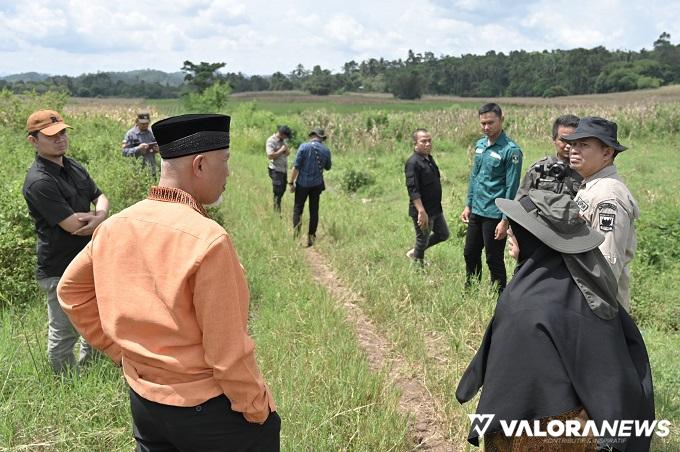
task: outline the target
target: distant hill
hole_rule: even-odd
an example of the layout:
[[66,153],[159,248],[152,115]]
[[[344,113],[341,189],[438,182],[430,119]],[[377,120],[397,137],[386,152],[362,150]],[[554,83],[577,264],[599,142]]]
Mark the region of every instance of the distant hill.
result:
[[13,83],[21,81],[28,82],[41,82],[45,80],[51,76],[48,74],[44,74],[33,72],[28,72],[24,73],[16,74],[0,77],[1,80],[4,80],[10,83]]
[[147,69],[122,72],[107,72],[113,81],[121,80],[121,81],[134,84],[143,81],[146,83],[158,83],[162,85],[179,86],[183,84],[184,80],[184,73],[180,71],[168,73],[159,70]]
[[[126,83],[137,84],[141,82],[150,83],[157,83],[174,87],[182,85],[184,80],[184,74],[180,71],[168,73],[158,70],[145,69],[141,70],[136,70],[121,72],[100,72],[109,75],[111,79],[115,82],[119,80]],[[0,77],[0,80],[4,80],[10,83],[13,83],[21,81],[26,82],[43,82],[53,75],[28,72],[26,73],[16,74]],[[87,74],[82,74],[80,77]]]

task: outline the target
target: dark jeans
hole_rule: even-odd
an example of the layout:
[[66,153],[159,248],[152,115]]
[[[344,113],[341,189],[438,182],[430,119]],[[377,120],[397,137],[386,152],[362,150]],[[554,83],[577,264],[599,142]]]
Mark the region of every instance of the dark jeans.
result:
[[241,413],[232,410],[229,400],[223,395],[209,400],[200,405],[192,407],[180,407],[165,405],[146,400],[130,389],[129,393],[133,420],[133,432],[137,445],[136,452],[207,452],[230,451],[275,452],[280,450],[280,430],[281,420],[276,412],[272,412],[263,425],[248,423]]
[[497,284],[500,292],[505,288],[507,280],[504,259],[504,254],[506,239],[498,240],[494,240],[495,229],[501,219],[491,218],[470,214],[464,249],[464,256],[466,264],[466,285],[469,286],[473,278],[481,280],[482,267],[481,258],[482,249],[485,248],[486,252],[486,260],[491,276],[491,282]]
[[287,184],[287,174],[285,173],[276,171],[268,167],[269,176],[272,180],[273,194],[273,202],[274,208],[277,212],[281,212],[281,200],[285,192]]
[[301,218],[307,198],[309,198],[309,216],[310,214],[308,234],[310,236],[315,236],[318,224],[318,216],[320,196],[323,190],[323,185],[319,185],[314,187],[306,187],[296,186],[295,190],[293,216],[293,225],[296,235],[299,235],[301,227]]
[[415,228],[416,240],[414,250],[414,258],[417,260],[422,260],[426,249],[448,239],[450,234],[443,212],[429,217],[428,230],[424,232],[418,225],[417,220],[417,215],[411,217]]

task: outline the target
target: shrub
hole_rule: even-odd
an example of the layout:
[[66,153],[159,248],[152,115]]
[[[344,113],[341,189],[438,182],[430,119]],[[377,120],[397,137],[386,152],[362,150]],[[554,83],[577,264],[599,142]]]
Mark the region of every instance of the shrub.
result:
[[228,82],[216,82],[200,93],[188,93],[184,98],[185,105],[188,110],[198,112],[220,112],[227,104],[229,96],[232,90]]
[[375,183],[375,177],[367,171],[355,169],[349,169],[344,172],[341,177],[341,188],[347,193],[355,193],[363,187],[371,185]]

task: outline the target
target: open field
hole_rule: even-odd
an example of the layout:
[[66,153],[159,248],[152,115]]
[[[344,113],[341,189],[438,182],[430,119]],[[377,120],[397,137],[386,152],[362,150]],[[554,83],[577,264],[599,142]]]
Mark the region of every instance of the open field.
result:
[[[231,171],[225,202],[217,214],[231,235],[245,267],[252,294],[251,329],[258,345],[257,358],[276,398],[283,422],[282,445],[285,451],[410,451],[423,439],[414,419],[421,419],[401,397],[413,385],[424,390],[432,404],[432,419],[448,443],[461,450],[474,450],[464,442],[475,403],[459,406],[453,395],[457,382],[479,343],[496,300],[485,282],[468,293],[464,292],[463,227],[457,219],[463,205],[470,162],[470,145],[479,134],[475,110],[480,102],[470,99],[442,99],[407,102],[366,95],[321,98],[285,93],[279,96],[234,96],[234,103],[224,111],[233,116]],[[33,155],[19,128],[0,128],[0,146],[13,151],[3,157],[0,174],[6,196],[0,202],[0,261],[6,270],[0,290],[0,450],[132,450],[125,385],[117,369],[103,361],[72,380],[60,381],[49,374],[45,354],[46,318],[43,299],[34,289],[32,274],[34,244],[30,222],[19,188]],[[572,104],[559,103],[564,99],[500,101],[506,108],[508,133],[524,148],[525,166],[551,150],[548,138],[551,118],[569,111],[579,114],[601,114],[619,121],[623,143],[631,148],[616,161],[643,212],[638,224],[639,247],[633,270],[633,312],[649,348],[655,384],[657,417],[671,419],[671,437],[655,440],[653,451],[680,451],[680,362],[677,356],[680,340],[680,212],[677,206],[677,129],[680,125],[679,89],[673,87],[651,93],[634,93],[611,104],[602,97]],[[298,142],[312,126],[326,126],[335,166],[327,175],[327,191],[322,195],[320,228],[315,249],[334,277],[318,277],[318,263],[291,238],[292,195],[284,196],[284,218],[273,215],[263,145],[277,124],[286,123],[298,131]],[[67,121],[72,122],[71,155],[84,162],[117,211],[143,197],[152,180],[139,176],[131,161],[120,156],[119,144],[137,109],[150,108],[155,118],[180,111],[176,102],[132,100],[74,101],[67,106]],[[414,241],[403,177],[403,163],[410,153],[409,132],[424,125],[434,133],[434,154],[443,173],[444,209],[453,237],[427,253],[430,266],[423,272],[414,272],[403,255]],[[386,348],[377,354],[348,313],[346,295]],[[350,194],[346,188],[348,177],[358,170],[375,181]],[[652,94],[663,97],[663,101],[650,101]]]

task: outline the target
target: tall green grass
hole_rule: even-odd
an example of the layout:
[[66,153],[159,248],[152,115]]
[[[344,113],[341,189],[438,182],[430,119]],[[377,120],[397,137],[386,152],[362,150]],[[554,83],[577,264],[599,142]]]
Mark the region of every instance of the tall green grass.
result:
[[[230,178],[220,220],[232,236],[247,273],[252,295],[251,328],[257,343],[257,358],[276,398],[283,421],[282,438],[283,450],[410,450],[413,446],[405,417],[397,412],[398,393],[383,374],[372,374],[341,309],[312,279],[301,249],[292,239],[291,221],[292,195],[285,195],[283,219],[271,211],[271,191],[263,145],[277,124],[287,123],[298,132],[294,142],[301,143],[310,127],[322,126],[329,131],[334,167],[327,175],[327,191],[322,195],[320,228],[316,248],[327,257],[346,283],[362,296],[360,306],[434,396],[449,436],[463,445],[474,403],[460,407],[453,396],[460,375],[476,350],[495,303],[494,291],[488,286],[486,268],[482,284],[465,292],[462,248],[464,229],[458,218],[464,204],[473,140],[479,136],[475,106],[441,108],[437,105],[418,111],[403,111],[381,106],[364,106],[346,111],[292,104],[276,113],[249,102],[231,105],[233,147]],[[19,187],[34,155],[17,125],[0,128],[0,145],[13,151],[3,154],[0,175],[4,196],[0,200],[0,260],[3,264],[0,285],[0,450],[130,450],[132,444],[125,386],[117,369],[103,361],[71,380],[51,378],[45,355],[45,308],[32,279],[34,238]],[[647,341],[656,389],[657,417],[672,419],[671,437],[655,443],[653,450],[671,451],[680,449],[676,426],[680,418],[680,374],[676,351],[680,345],[678,283],[680,247],[675,175],[680,169],[672,145],[679,112],[677,105],[648,105],[572,109],[575,114],[599,114],[619,121],[622,142],[631,148],[616,160],[643,213],[638,223],[639,252],[633,266],[633,314]],[[139,173],[133,161],[120,157],[120,141],[129,124],[129,112],[114,110],[80,113],[74,110],[71,155],[84,162],[117,211],[143,197],[152,179]],[[415,272],[403,255],[414,241],[403,180],[403,164],[411,151],[410,132],[421,125],[433,131],[435,154],[443,175],[444,210],[453,235],[449,241],[427,251],[428,268]],[[549,140],[551,118],[568,112],[558,107],[507,107],[506,129],[525,151],[525,166],[552,150]],[[343,180],[355,170],[372,176],[354,194],[343,191]],[[159,111],[176,107],[158,104]]]

